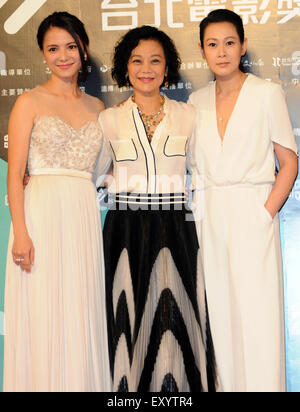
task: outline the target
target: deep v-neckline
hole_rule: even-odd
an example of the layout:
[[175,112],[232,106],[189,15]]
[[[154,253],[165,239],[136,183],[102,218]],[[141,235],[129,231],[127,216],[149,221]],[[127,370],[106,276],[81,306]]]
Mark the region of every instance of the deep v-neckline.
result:
[[240,101],[246,87],[246,84],[250,76],[250,74],[248,74],[244,81],[240,90],[237,98],[230,116],[225,129],[223,139],[219,132],[218,122],[217,111],[216,102],[217,98],[216,93],[216,80],[213,84],[213,92],[214,122],[216,130],[216,132],[222,147],[223,148],[224,143],[227,138],[228,131],[230,128],[232,121],[232,120],[235,116],[236,111],[238,110],[239,104]]
[[70,123],[61,117],[57,115],[41,115],[41,116],[36,119],[35,118],[34,124],[38,123],[41,119],[45,118],[52,119],[50,118],[58,120],[62,123],[68,127],[73,131],[77,133],[81,132],[82,130],[86,128],[89,124],[98,123],[98,120],[91,120],[84,123],[81,127],[77,128],[73,127]]

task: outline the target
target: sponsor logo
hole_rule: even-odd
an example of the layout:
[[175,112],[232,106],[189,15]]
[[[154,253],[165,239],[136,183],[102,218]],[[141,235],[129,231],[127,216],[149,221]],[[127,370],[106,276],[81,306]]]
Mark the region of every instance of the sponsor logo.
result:
[[300,75],[300,51],[295,51],[292,56],[293,63],[292,64],[292,71],[293,75],[297,76]]
[[296,76],[300,75],[300,51],[296,51],[289,57],[272,57],[273,63],[273,67],[280,68],[285,66],[287,67],[291,67],[292,75]]

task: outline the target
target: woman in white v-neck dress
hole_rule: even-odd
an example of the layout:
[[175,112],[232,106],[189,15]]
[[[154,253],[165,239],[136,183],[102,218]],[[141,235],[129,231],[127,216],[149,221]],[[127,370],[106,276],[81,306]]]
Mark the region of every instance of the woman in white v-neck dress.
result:
[[[297,149],[283,93],[280,86],[260,79],[250,73],[247,77],[239,68],[241,56],[247,51],[241,18],[229,10],[217,10],[209,15],[201,24],[201,44],[202,52],[215,76],[215,81],[191,95],[190,102],[197,107],[197,123],[194,136],[194,174],[199,176],[197,186],[197,195],[205,201],[202,219],[198,224],[198,233],[203,257],[208,306],[218,370],[223,391],[285,391],[285,365],[282,273],[278,212],[290,192],[297,173]],[[281,169],[275,177],[274,149]]]

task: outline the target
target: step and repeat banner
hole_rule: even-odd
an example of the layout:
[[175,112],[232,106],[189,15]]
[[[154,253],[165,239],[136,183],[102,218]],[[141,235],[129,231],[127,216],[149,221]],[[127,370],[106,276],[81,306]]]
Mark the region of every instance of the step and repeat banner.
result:
[[[210,11],[220,8],[229,8],[241,15],[244,21],[249,44],[244,63],[247,71],[280,84],[286,92],[291,117],[297,142],[300,147],[300,0],[0,0],[0,214],[0,391],[2,386],[4,315],[4,297],[5,265],[10,222],[6,186],[8,137],[7,130],[9,113],[17,97],[26,91],[47,80],[49,72],[45,65],[36,42],[36,33],[40,22],[48,15],[56,11],[67,11],[79,17],[85,24],[91,41],[90,52],[92,59],[89,78],[86,83],[81,85],[86,92],[101,98],[108,107],[123,100],[128,97],[128,91],[120,91],[112,80],[110,74],[112,53],[115,42],[129,29],[145,24],[157,26],[168,33],[174,40],[182,56],[181,80],[177,86],[166,92],[171,98],[186,101],[190,93],[211,80],[211,75],[205,61],[201,58],[198,46],[199,41],[198,24]],[[300,179],[297,179],[290,197],[281,212],[281,230],[284,261],[287,358],[287,378],[289,391],[300,391],[300,213]]]

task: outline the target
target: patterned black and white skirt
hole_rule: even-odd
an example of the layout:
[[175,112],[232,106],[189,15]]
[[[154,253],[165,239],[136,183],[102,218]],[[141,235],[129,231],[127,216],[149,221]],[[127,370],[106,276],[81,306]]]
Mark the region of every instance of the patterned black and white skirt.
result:
[[111,372],[114,392],[196,392],[215,391],[215,368],[213,348],[209,326],[201,260],[195,225],[191,218],[191,213],[184,207],[178,209],[172,200],[166,208],[164,199],[157,207],[145,207],[144,202],[139,200],[140,204],[129,207],[117,194],[117,204],[107,214],[104,229],[104,241],[106,273],[106,292]]

